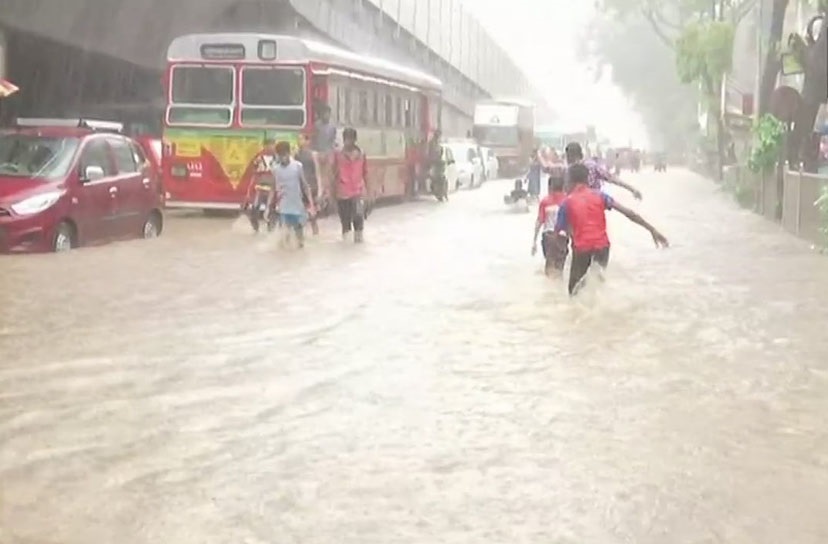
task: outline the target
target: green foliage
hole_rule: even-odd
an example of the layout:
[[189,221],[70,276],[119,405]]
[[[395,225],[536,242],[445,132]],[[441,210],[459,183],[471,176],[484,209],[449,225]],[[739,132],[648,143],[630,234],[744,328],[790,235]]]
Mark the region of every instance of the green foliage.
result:
[[733,54],[734,25],[728,22],[712,21],[702,21],[689,24],[685,27],[676,42],[676,67],[680,80],[685,83],[703,83],[707,88],[707,92],[717,92],[719,83],[732,66]]
[[754,144],[748,164],[749,168],[754,172],[766,172],[772,170],[779,159],[781,148],[786,128],[783,123],[771,114],[766,114],[760,118],[753,128]]

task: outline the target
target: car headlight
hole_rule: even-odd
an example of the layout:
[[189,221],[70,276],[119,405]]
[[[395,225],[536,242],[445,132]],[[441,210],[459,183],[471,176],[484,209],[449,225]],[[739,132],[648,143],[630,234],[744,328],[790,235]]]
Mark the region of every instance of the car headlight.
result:
[[40,194],[27,198],[11,206],[12,211],[18,215],[31,215],[39,213],[53,206],[64,194],[61,190]]

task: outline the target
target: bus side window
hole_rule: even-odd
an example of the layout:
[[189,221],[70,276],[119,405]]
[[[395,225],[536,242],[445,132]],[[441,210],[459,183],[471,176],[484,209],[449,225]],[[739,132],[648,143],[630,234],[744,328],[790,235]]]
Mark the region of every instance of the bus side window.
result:
[[332,118],[334,123],[339,124],[341,123],[342,115],[342,105],[343,103],[342,90],[338,82],[332,90],[336,99],[336,103],[335,108],[332,103]]
[[402,121],[403,117],[403,104],[401,96],[397,95],[395,98],[395,109],[394,126],[397,128],[401,128],[403,125]]
[[390,94],[385,94],[385,126],[390,128],[394,128],[394,97]]
[[411,101],[407,98],[403,100],[403,105],[404,113],[403,111],[404,119],[403,124],[404,128],[412,128],[412,120]]
[[422,128],[422,120],[420,117],[420,111],[419,96],[413,95],[411,101],[411,109],[412,111],[411,115],[412,127],[418,131]]
[[381,126],[380,117],[380,94],[375,91],[377,90],[371,90],[371,121],[373,126],[377,127]]
[[358,116],[357,118],[360,125],[363,126],[367,125],[369,120],[369,99],[367,90],[359,90]]
[[352,96],[352,92],[350,88],[347,87],[343,89],[343,103],[341,123],[344,125],[350,125],[352,120],[353,104]]
[[381,128],[385,126],[384,115],[384,100],[385,94],[377,90],[374,91],[375,104],[374,108],[375,116],[375,125]]

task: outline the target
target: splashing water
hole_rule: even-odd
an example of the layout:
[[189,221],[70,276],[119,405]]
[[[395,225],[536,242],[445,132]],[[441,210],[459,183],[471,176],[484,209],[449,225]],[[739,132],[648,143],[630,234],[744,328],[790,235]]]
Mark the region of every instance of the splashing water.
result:
[[540,274],[541,259],[527,256],[535,216],[503,213],[502,195],[511,182],[489,182],[479,191],[457,193],[446,205],[429,200],[376,210],[366,225],[366,244],[342,243],[336,221],[325,221],[303,251],[260,250],[279,236],[252,235],[244,218],[235,221],[169,214],[162,238],[80,250],[62,256],[57,277],[55,255],[0,258],[3,276],[0,381],[0,542],[93,542],[202,544],[231,542],[374,543],[590,542],[776,544],[823,544],[828,533],[826,399],[828,384],[828,262],[762,219],[739,211],[706,180],[675,170],[669,183],[647,173],[630,180],[645,191],[642,213],[679,243],[669,251],[654,251],[646,233],[611,214],[612,257],[605,284],[591,277],[583,292],[570,301],[564,282]]

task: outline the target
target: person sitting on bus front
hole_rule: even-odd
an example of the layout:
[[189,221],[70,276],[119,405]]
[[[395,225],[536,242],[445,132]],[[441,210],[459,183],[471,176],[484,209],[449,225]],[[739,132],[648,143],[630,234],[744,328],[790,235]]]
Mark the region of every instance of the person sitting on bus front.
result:
[[[336,145],[337,130],[331,119],[331,108],[326,104],[320,102],[318,105],[318,115],[314,127],[312,143],[312,150],[318,154],[318,161],[320,169],[318,173],[318,177],[321,188],[321,194],[326,197],[330,191],[333,182],[332,175],[332,169],[333,155]],[[316,202],[321,208],[325,208],[330,204],[323,199]]]
[[313,150],[322,153],[329,153],[333,151],[336,143],[337,130],[331,119],[331,109],[327,104],[321,103],[319,106],[318,116],[314,127]]
[[[249,187],[246,207],[251,225],[255,232],[259,232],[259,224],[262,206],[266,207],[271,193],[275,191],[275,182],[271,168],[276,159],[275,141],[269,138],[265,143],[262,151],[254,161],[255,171]],[[272,231],[274,226],[272,222],[268,222],[268,231]]]

